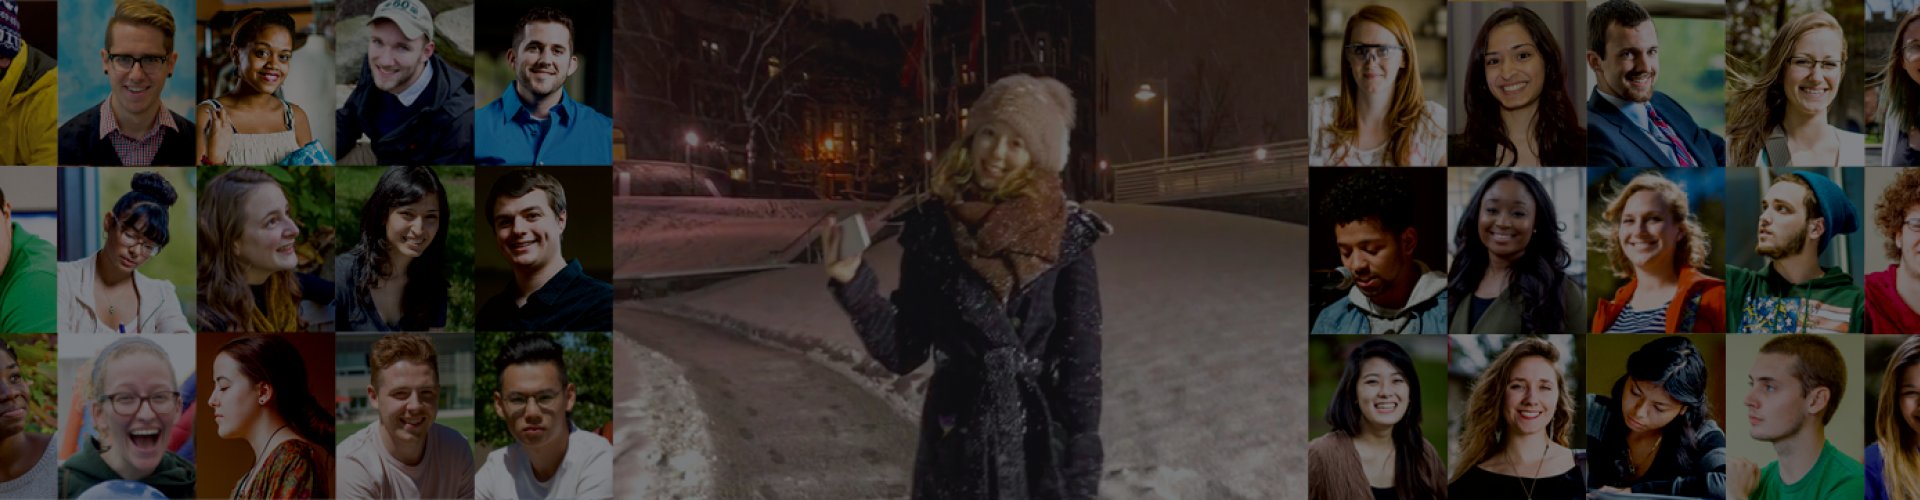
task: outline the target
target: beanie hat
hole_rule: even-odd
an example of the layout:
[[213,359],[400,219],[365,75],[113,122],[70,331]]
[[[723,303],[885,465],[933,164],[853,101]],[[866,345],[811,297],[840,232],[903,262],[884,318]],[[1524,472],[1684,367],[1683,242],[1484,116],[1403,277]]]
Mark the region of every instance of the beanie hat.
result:
[[1824,251],[1835,235],[1852,233],[1858,230],[1857,209],[1846,195],[1843,189],[1827,177],[1821,174],[1809,171],[1796,171],[1791,174],[1798,176],[1811,187],[1816,201],[1820,204],[1822,211],[1821,215],[1826,221],[1826,231],[1821,235],[1819,251]]
[[11,59],[21,51],[22,45],[18,15],[18,6],[14,0],[0,0],[0,58]]
[[1069,155],[1068,134],[1075,121],[1075,102],[1070,89],[1056,79],[1018,74],[998,79],[970,107],[965,137],[971,137],[988,124],[999,123],[1025,142],[1025,148],[1032,153],[1032,161],[1035,166],[1057,174],[1064,168]]

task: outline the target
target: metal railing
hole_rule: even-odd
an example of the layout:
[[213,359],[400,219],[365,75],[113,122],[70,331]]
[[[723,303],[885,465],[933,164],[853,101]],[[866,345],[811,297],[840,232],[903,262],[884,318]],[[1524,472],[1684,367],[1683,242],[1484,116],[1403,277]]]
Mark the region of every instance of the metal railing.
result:
[[1245,194],[1305,189],[1307,185],[1307,140],[1301,139],[1259,145],[1123,164],[1113,166],[1114,200],[1119,203],[1156,203]]

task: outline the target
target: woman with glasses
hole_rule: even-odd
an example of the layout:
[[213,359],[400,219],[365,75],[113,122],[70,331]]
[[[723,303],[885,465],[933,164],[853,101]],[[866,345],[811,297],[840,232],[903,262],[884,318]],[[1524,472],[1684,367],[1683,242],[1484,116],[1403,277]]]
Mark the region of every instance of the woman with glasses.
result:
[[1424,100],[1417,56],[1411,32],[1400,14],[1384,6],[1366,6],[1346,22],[1338,96],[1315,98],[1310,104],[1309,166],[1446,166],[1445,109],[1438,103]]
[[1455,166],[1583,166],[1586,162],[1586,133],[1569,93],[1569,68],[1554,34],[1535,12],[1525,7],[1507,7],[1494,12],[1476,35],[1465,82],[1466,125],[1463,133],[1451,136],[1449,151]]
[[223,439],[244,439],[253,453],[252,465],[232,489],[232,498],[329,498],[332,480],[333,417],[308,389],[307,370],[300,351],[283,336],[255,334],[238,337],[222,345],[212,364],[213,382],[205,410],[213,414],[217,435]]
[[176,191],[164,177],[155,172],[141,172],[132,179],[132,190],[122,195],[102,221],[104,233],[102,248],[92,256],[59,264],[59,333],[191,333],[191,325],[184,314],[173,284],[138,273],[138,268],[150,261],[169,241],[169,209],[177,199]]
[[1895,333],[1904,334],[1920,333],[1920,314],[1912,304],[1920,304],[1920,169],[1901,169],[1894,180],[1886,185],[1874,208],[1874,224],[1885,241],[1883,249],[1887,258],[1893,262],[1885,270],[1868,273],[1864,278],[1865,308],[1863,332],[1877,334]]
[[1847,47],[1841,25],[1832,15],[1817,11],[1798,15],[1784,25],[1761,57],[1744,71],[1730,71],[1728,106],[1729,166],[1859,166],[1865,164],[1865,135],[1846,131],[1829,124],[1829,114],[1838,98],[1846,64]]
[[198,200],[198,331],[203,332],[281,332],[332,331],[334,284],[313,275],[294,271],[301,260],[296,251],[300,229],[285,189],[267,172],[248,166],[224,172],[207,183]]
[[1885,110],[1881,121],[1883,128],[1882,166],[1909,166],[1920,165],[1920,152],[1913,148],[1920,145],[1920,30],[1911,29],[1920,17],[1920,9],[1915,9],[1904,16],[1899,22],[1892,38],[1894,46],[1886,65],[1878,76],[1882,79],[1883,90],[1880,94]]
[[[304,109],[277,95],[292,68],[294,21],[285,13],[253,9],[236,20],[229,50],[239,81],[227,94],[201,102],[196,111],[196,123],[202,124],[196,149],[202,165],[228,165],[332,164],[332,160],[314,139]],[[311,154],[324,156],[317,159],[295,153]]]
[[142,336],[125,336],[101,349],[92,364],[90,393],[93,434],[60,466],[61,498],[77,498],[98,484],[114,482],[102,487],[112,491],[93,492],[110,496],[126,496],[121,481],[139,482],[171,498],[195,498],[195,469],[193,463],[169,451],[170,433],[183,410],[175,373],[168,354],[157,342]]

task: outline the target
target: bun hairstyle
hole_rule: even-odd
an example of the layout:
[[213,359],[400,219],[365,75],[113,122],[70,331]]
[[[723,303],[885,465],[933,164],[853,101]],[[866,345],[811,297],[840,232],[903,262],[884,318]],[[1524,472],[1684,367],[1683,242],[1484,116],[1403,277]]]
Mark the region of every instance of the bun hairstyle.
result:
[[288,31],[290,37],[296,33],[295,23],[291,17],[283,12],[271,11],[255,8],[244,12],[236,20],[232,26],[232,34],[229,40],[230,47],[237,49],[241,47],[241,43],[254,41],[266,27],[279,26]]
[[115,221],[108,228],[109,234],[122,229],[121,224],[133,229],[161,247],[165,247],[170,241],[169,220],[169,208],[179,199],[175,188],[161,175],[154,172],[142,172],[135,175],[131,183],[132,190],[123,195],[113,206],[111,213]]

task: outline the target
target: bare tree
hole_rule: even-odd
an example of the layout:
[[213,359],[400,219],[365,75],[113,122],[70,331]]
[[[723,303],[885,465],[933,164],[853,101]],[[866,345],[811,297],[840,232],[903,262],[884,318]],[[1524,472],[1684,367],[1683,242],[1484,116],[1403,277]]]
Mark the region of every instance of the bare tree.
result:
[[1238,67],[1211,62],[1208,57],[1195,58],[1188,77],[1176,87],[1183,89],[1174,101],[1176,108],[1172,117],[1174,132],[1186,146],[1184,150],[1191,153],[1212,151],[1223,142],[1231,141],[1241,128],[1239,109]]

